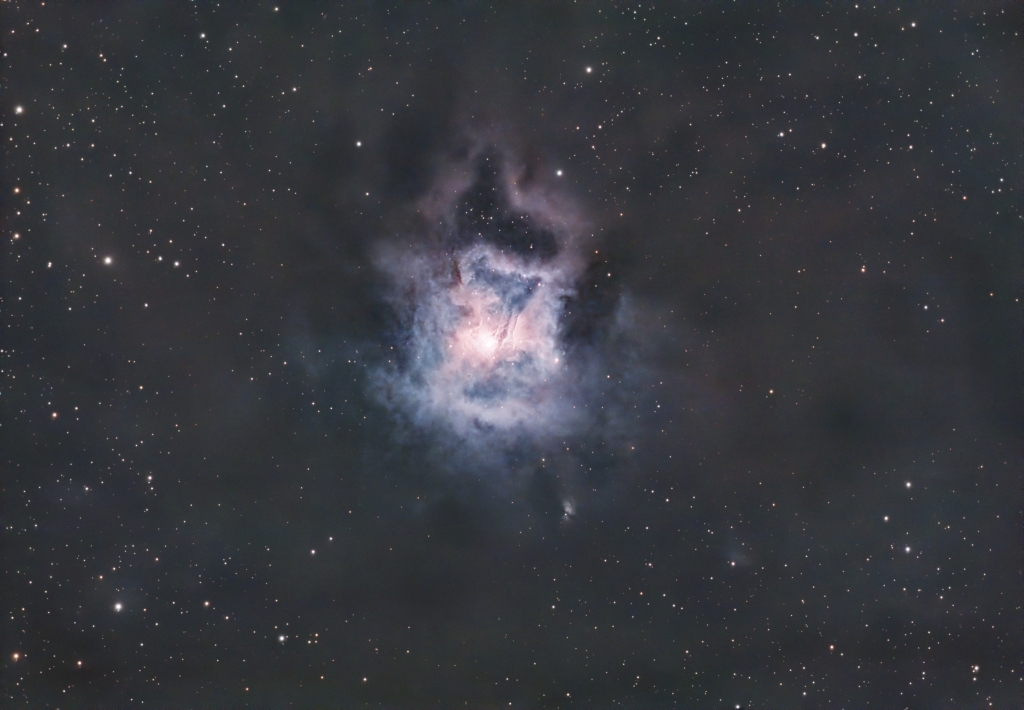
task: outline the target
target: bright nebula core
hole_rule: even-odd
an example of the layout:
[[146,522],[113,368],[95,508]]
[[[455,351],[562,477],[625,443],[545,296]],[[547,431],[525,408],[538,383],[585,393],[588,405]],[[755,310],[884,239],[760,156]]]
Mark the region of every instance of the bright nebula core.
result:
[[484,156],[473,162],[461,181],[452,177],[438,192],[444,198],[432,202],[428,235],[402,250],[390,249],[380,262],[391,277],[395,359],[380,377],[388,403],[420,425],[441,425],[465,436],[476,434],[564,434],[580,424],[584,410],[579,404],[582,333],[593,333],[593,328],[580,328],[579,314],[589,312],[607,320],[607,309],[595,309],[580,290],[586,263],[581,257],[580,222],[565,205],[557,205],[538,183],[526,187],[493,157]]
[[442,351],[438,369],[432,383],[433,399],[446,405],[471,409],[481,421],[491,423],[528,416],[522,408],[542,399],[549,379],[556,376],[562,354],[557,345],[557,320],[560,290],[553,274],[521,264],[492,249],[477,248],[458,255],[455,260],[453,278],[446,303],[438,304],[450,326],[440,325],[439,334],[447,352]]

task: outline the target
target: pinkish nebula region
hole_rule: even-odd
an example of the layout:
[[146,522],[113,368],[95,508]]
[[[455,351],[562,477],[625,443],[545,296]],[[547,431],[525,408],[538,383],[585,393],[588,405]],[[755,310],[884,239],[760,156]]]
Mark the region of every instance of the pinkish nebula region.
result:
[[614,318],[617,300],[608,282],[603,290],[585,286],[596,261],[584,259],[583,223],[558,195],[535,179],[524,188],[524,181],[497,158],[485,155],[445,183],[421,211],[430,221],[429,234],[382,254],[381,265],[389,273],[392,290],[390,301],[395,318],[392,347],[397,356],[379,374],[378,383],[387,403],[414,426],[446,430],[475,443],[563,437],[587,425],[586,382],[600,341]]

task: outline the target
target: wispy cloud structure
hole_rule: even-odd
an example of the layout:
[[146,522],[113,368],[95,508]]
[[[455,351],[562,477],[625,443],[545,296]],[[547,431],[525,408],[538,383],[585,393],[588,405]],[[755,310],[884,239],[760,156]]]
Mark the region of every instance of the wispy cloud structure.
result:
[[582,401],[585,361],[581,354],[582,334],[595,328],[580,328],[580,316],[606,322],[612,314],[609,309],[576,308],[590,296],[581,287],[588,262],[584,257],[584,226],[569,204],[558,205],[558,196],[535,181],[525,187],[506,162],[486,153],[474,157],[452,182],[441,186],[431,196],[430,235],[403,251],[394,244],[382,251],[377,263],[390,276],[390,301],[397,325],[393,334],[396,357],[376,375],[377,390],[386,402],[416,426],[441,427],[469,440],[489,441],[531,436],[540,438],[566,436],[587,421]]

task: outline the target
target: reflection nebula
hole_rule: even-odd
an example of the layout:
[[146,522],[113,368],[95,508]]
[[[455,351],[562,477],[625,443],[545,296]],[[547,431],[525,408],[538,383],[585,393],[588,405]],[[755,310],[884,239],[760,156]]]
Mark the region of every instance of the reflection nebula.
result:
[[491,158],[480,159],[472,179],[443,193],[453,196],[439,210],[435,232],[410,250],[389,249],[379,261],[390,277],[392,310],[395,316],[394,361],[379,373],[378,384],[386,402],[418,425],[441,425],[467,437],[476,434],[561,436],[579,424],[582,409],[576,401],[578,366],[573,361],[571,310],[579,301],[580,266],[584,264],[574,244],[573,226],[538,188],[527,191],[492,167]]

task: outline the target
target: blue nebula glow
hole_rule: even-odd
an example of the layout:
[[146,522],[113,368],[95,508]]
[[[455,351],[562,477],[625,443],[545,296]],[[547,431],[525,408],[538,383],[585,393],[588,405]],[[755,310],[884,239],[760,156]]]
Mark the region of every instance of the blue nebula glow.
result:
[[594,231],[555,186],[519,181],[522,171],[498,167],[499,159],[482,155],[453,167],[416,206],[417,222],[424,232],[382,244],[377,261],[390,283],[389,302],[396,324],[388,352],[395,355],[375,373],[375,392],[399,419],[420,428],[455,433],[461,440],[485,446],[501,441],[558,439],[583,430],[595,408],[588,409],[605,333],[617,318],[618,298],[603,274],[598,278],[592,273],[595,252],[589,240]]

